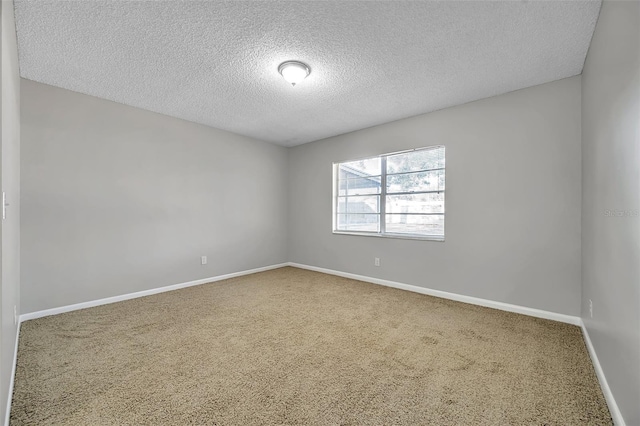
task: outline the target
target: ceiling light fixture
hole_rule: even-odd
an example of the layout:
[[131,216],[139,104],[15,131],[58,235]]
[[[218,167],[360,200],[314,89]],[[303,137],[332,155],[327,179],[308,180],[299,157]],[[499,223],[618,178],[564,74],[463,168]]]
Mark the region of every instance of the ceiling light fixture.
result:
[[311,71],[309,67],[305,64],[301,62],[297,61],[287,61],[280,64],[278,68],[278,72],[282,75],[285,80],[294,86],[302,81],[309,75]]

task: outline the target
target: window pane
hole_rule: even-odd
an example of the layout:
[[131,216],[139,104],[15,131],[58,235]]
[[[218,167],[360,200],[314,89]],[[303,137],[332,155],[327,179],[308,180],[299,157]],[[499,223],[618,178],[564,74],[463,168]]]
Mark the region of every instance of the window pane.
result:
[[410,234],[419,235],[444,236],[444,215],[417,215],[395,214],[386,214],[386,232],[389,233]]
[[350,196],[348,197],[338,197],[337,213],[363,213],[367,214],[380,212],[379,203],[380,205],[380,196]]
[[380,223],[379,225],[380,215],[378,214],[337,214],[337,229],[345,231],[375,232],[379,232]]
[[373,158],[342,163],[339,164],[339,180],[350,178],[373,176],[381,176],[381,161],[380,157]]
[[378,175],[374,177],[354,178],[339,180],[339,195],[351,195],[374,194],[379,194],[381,190],[381,179]]
[[[445,146],[437,146],[401,153],[381,156],[336,164],[334,187],[336,191],[334,218],[336,225],[335,231],[349,231],[380,234],[384,227],[386,235],[402,235],[444,238],[445,166]],[[384,209],[385,217],[380,216]]]
[[413,213],[444,213],[444,192],[440,193],[415,194],[407,195],[391,195],[386,197],[386,213],[400,214]]
[[443,191],[445,188],[445,174],[444,170],[434,170],[436,171],[419,172],[415,173],[392,175],[387,176],[387,193],[400,192],[431,191]]
[[428,149],[392,155],[387,157],[387,173],[401,173],[434,169],[443,168],[445,167],[445,152],[444,147],[437,147],[439,148]]

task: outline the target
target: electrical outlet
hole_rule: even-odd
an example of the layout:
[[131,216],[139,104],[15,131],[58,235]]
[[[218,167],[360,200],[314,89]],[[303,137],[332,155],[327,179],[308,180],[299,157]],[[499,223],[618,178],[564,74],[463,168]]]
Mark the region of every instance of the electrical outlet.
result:
[[17,307],[18,306],[14,305],[14,325],[17,325],[18,321]]
[[380,258],[376,257],[375,259],[374,257],[374,265],[377,267],[381,266],[380,265]]
[[201,256],[201,263],[202,265],[206,265],[207,263],[207,256]]
[[589,308],[590,318],[593,318],[593,303],[591,299],[589,299]]

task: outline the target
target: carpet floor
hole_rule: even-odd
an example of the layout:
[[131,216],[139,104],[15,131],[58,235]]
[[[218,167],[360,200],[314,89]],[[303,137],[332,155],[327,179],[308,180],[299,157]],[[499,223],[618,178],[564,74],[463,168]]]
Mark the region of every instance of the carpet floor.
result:
[[612,423],[579,327],[456,302],[295,268],[285,268],[29,321],[21,326],[11,418],[12,425],[183,425],[601,425]]

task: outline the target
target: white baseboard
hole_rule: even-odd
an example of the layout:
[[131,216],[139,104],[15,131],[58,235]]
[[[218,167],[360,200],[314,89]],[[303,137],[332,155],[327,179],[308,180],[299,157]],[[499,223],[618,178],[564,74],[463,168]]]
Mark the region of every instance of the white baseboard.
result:
[[223,275],[157,288],[126,294],[70,305],[54,308],[28,313],[20,315],[20,322],[58,314],[83,309],[122,301],[151,295],[160,293],[213,282],[256,273],[288,266],[288,263],[282,263]]
[[272,265],[208,278],[162,287],[96,300],[28,313],[20,315],[18,325],[10,384],[6,414],[4,422],[5,426],[9,426],[11,404],[15,377],[20,328],[22,322],[29,320],[92,307],[108,304],[131,299],[189,287],[223,280],[279,268],[288,266],[288,262]]
[[12,398],[13,393],[15,376],[17,360],[17,356],[19,340],[21,322],[18,320],[15,342],[12,367],[9,387],[8,398],[5,417],[4,421],[4,425],[8,426],[10,421],[10,417]]
[[570,324],[580,326],[582,322],[580,317],[557,313],[516,305],[453,293],[421,287],[387,280],[333,270],[324,268],[289,262],[289,266],[295,267],[338,276],[409,291],[418,293],[452,300],[526,315]]
[[581,327],[589,354],[615,426],[625,426],[624,420],[612,394],[582,318],[578,317],[500,302],[431,289],[375,278],[297,263],[289,262],[289,266],[315,271],[385,286],[391,287],[423,294],[496,309],[547,319],[579,326]]
[[284,267],[290,266],[343,277],[447,299],[551,320],[580,326],[598,378],[615,425],[620,426],[626,426],[607,382],[586,328],[580,317],[557,313],[516,305],[442,291],[386,280],[323,268],[291,262],[279,264],[213,277],[132,293],[91,301],[44,310],[20,315],[16,339],[6,415],[4,424],[9,425],[11,403],[14,384],[20,326],[23,321],[117,302],[179,289],[218,281]]
[[615,426],[625,426],[625,423],[621,413],[606,379],[604,372],[600,364],[595,350],[586,327],[583,321],[581,321],[581,325],[583,336],[599,382],[602,390]]

